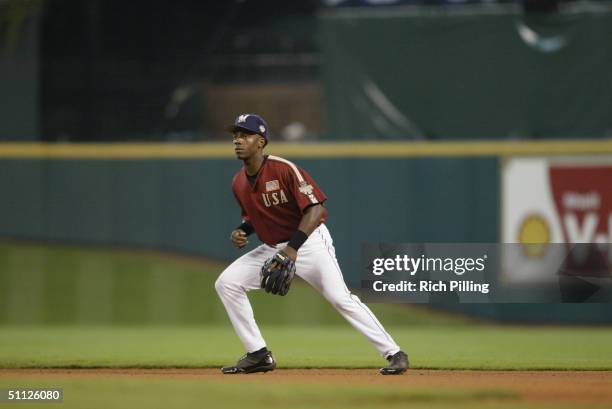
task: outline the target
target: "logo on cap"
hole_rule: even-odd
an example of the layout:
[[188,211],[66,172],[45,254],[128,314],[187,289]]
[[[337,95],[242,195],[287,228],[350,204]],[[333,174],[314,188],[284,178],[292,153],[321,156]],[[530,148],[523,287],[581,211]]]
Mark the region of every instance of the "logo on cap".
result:
[[242,123],[246,122],[247,118],[251,115],[247,114],[243,114],[245,115],[240,115],[238,118],[238,123]]

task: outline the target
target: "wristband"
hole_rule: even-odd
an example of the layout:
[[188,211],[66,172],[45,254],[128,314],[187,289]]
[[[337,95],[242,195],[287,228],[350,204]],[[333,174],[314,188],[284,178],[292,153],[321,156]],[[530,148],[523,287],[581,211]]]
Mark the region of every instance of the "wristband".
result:
[[239,226],[236,228],[244,231],[247,236],[248,236],[254,232],[254,229],[252,225],[246,222],[244,222]]
[[308,235],[304,232],[300,230],[297,230],[293,235],[289,241],[287,245],[291,247],[297,251],[301,246],[308,238]]

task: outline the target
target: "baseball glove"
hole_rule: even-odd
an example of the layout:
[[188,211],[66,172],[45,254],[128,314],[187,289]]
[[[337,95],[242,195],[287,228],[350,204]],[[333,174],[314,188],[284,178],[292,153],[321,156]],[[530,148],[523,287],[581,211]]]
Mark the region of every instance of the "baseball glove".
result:
[[288,292],[296,271],[295,262],[284,253],[281,250],[265,262],[261,270],[260,279],[260,287],[269,293],[285,296]]

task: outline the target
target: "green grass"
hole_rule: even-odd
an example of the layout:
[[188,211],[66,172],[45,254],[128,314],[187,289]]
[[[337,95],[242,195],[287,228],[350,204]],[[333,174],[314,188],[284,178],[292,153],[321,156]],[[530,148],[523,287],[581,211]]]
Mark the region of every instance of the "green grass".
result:
[[[0,243],[0,324],[61,325],[73,324],[128,325],[226,325],[229,321],[214,289],[214,282],[227,263],[213,262],[208,260],[149,251],[134,251],[54,245]],[[249,294],[259,322],[263,324],[344,325],[345,321],[323,298],[305,283],[298,279],[287,297],[272,297],[264,292],[253,292]],[[380,304],[370,306],[385,325],[463,325],[470,322],[468,318],[430,311],[422,307]]]
[[[419,389],[404,390],[400,388],[382,387],[327,385],[314,384],[308,385],[291,383],[273,384],[262,382],[252,382],[239,379],[224,382],[218,381],[139,379],[98,379],[94,382],[84,379],[59,379],[35,381],[37,387],[60,387],[64,389],[64,402],[60,404],[62,408],[90,408],[166,408],[175,407],[272,408],[277,407],[301,409],[324,408],[366,408],[373,407],[400,408],[408,405],[412,408],[445,408],[450,406],[460,408],[516,407],[517,399],[516,395],[510,391],[483,389],[459,390]],[[21,379],[8,381],[0,378],[0,388],[15,387],[31,387],[34,381]],[[49,403],[44,404],[29,404],[28,407],[48,407]]]
[[[184,366],[193,367],[216,367],[233,362],[244,352],[214,291],[213,283],[225,264],[148,252],[137,252],[63,246],[5,243],[0,247],[0,367],[73,367],[109,366],[154,367]],[[612,369],[612,328],[505,327],[479,324],[462,317],[439,313],[420,307],[381,304],[370,306],[399,344],[406,349],[414,368],[458,369]],[[276,297],[260,292],[249,293],[260,326],[281,367],[379,367],[382,361],[368,342],[345,322],[322,297],[304,283],[297,282],[288,297]]]
[[[0,367],[14,368],[19,367],[218,367],[235,361],[244,351],[230,326],[182,327],[34,327],[0,326]],[[612,370],[612,329],[473,326],[469,327],[439,327],[389,328],[390,332],[409,354],[413,368],[449,369],[564,370]],[[279,364],[283,368],[327,367],[332,368],[378,368],[383,362],[374,349],[362,336],[346,324],[342,327],[320,327],[262,326],[262,331]]]

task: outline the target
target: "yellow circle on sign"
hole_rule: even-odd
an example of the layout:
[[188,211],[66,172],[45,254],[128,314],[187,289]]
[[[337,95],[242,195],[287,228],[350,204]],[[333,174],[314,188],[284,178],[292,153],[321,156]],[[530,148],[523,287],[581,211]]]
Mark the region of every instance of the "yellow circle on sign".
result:
[[530,215],[522,223],[519,229],[518,238],[518,242],[522,244],[524,254],[528,257],[542,257],[551,238],[550,229],[546,219],[539,215]]

